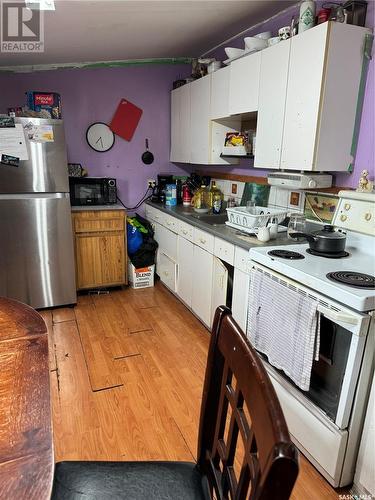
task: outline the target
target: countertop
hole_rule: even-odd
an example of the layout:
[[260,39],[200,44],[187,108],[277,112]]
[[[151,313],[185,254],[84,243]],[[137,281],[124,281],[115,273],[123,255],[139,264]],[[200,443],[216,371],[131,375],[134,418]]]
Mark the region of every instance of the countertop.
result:
[[125,207],[120,204],[112,204],[108,205],[100,205],[80,206],[71,206],[71,210],[72,212],[83,211],[93,211],[114,210],[126,210]]
[[191,207],[186,207],[182,205],[178,205],[173,207],[167,207],[163,204],[147,201],[146,204],[178,218],[189,224],[205,231],[244,249],[248,250],[253,247],[264,246],[291,245],[295,245],[296,242],[287,238],[286,232],[280,233],[278,237],[267,242],[260,242],[255,235],[247,235],[236,230],[224,224],[214,226],[201,221],[191,215],[196,213]]

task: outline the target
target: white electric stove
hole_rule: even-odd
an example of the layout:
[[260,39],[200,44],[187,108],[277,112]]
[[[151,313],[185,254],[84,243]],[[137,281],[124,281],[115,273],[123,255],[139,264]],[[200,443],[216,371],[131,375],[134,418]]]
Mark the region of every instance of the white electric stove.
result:
[[[259,247],[250,249],[251,273],[264,273],[280,285],[290,288],[301,294],[308,295],[317,301],[320,318],[321,349],[319,359],[313,363],[310,390],[302,391],[280,370],[275,369],[265,358],[264,363],[276,390],[293,439],[301,450],[333,486],[346,486],[353,480],[357,455],[370,386],[374,369],[375,333],[374,321],[375,301],[375,195],[344,191],[339,193],[340,200],[332,223],[347,234],[346,247],[347,257],[331,258],[309,254],[309,244],[297,243],[289,246]],[[279,314],[288,314],[287,310]]]

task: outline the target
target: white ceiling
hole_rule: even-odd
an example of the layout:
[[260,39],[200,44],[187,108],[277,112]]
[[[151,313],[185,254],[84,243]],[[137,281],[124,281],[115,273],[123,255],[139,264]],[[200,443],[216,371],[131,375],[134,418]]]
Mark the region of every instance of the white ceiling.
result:
[[0,66],[85,62],[169,57],[195,57],[241,31],[277,13],[295,2],[291,0],[212,0],[196,1],[174,0],[166,1],[100,0],[55,0],[56,10],[44,12],[45,35],[45,53],[17,54],[0,53]]

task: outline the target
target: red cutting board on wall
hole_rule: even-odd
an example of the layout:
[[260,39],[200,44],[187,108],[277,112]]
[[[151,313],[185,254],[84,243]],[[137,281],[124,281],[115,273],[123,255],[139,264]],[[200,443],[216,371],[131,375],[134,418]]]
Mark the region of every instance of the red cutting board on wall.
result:
[[121,99],[121,100],[114,115],[110,124],[110,129],[117,135],[128,141],[132,139],[134,133],[137,127],[143,111],[132,103],[125,99]]

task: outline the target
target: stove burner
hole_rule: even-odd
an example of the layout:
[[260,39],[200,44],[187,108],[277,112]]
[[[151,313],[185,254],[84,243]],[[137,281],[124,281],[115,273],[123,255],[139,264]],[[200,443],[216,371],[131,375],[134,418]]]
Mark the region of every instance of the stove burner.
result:
[[287,250],[272,250],[268,252],[268,255],[278,257],[285,259],[293,260],[304,259],[305,257],[301,254],[300,253]]
[[336,272],[330,272],[325,276],[332,281],[338,282],[349,286],[366,289],[375,289],[375,277],[370,275],[351,271],[340,271]]
[[348,252],[344,251],[333,253],[320,252],[313,250],[309,248],[309,249],[306,250],[306,252],[312,255],[326,258],[330,258],[335,259],[348,257],[350,255]]

